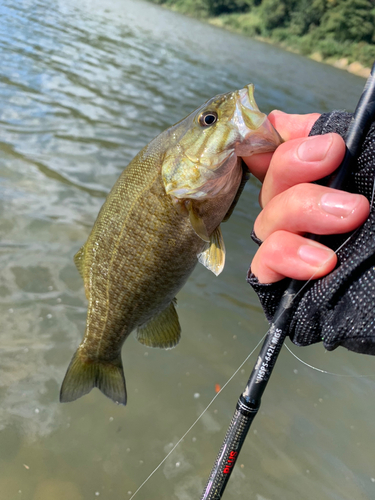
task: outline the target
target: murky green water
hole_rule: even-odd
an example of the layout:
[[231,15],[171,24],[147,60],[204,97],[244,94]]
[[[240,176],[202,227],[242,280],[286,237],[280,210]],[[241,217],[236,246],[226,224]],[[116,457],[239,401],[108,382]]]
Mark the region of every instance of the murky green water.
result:
[[[235,214],[223,230],[229,256],[223,274],[217,278],[200,266],[178,297],[183,336],[180,346],[170,351],[148,350],[129,337],[122,352],[129,394],[128,407],[118,407],[96,390],[73,404],[58,404],[59,384],[84,331],[86,304],[82,283],[71,259],[87,236],[105,196],[126,164],[151,138],[216,93],[238,88],[251,81],[256,84],[257,103],[266,112],[275,107],[291,112],[325,111],[335,108],[353,110],[365,80],[135,0],[91,1],[1,0],[0,5],[0,264],[0,306],[1,328],[0,361],[0,496],[2,500],[88,500],[92,499],[127,500],[193,422],[215,394],[215,384],[223,385],[258,342],[267,326],[255,296],[244,280],[255,247],[249,236],[257,210],[257,183],[251,180]],[[361,376],[374,374],[373,359],[347,352],[325,353],[321,346],[293,350],[307,362],[345,377],[322,374],[303,365],[284,350],[227,490],[225,499],[289,500],[357,500],[375,498],[374,378]],[[198,500],[236,404],[254,362],[254,354],[182,443],[142,489],[136,499]]]

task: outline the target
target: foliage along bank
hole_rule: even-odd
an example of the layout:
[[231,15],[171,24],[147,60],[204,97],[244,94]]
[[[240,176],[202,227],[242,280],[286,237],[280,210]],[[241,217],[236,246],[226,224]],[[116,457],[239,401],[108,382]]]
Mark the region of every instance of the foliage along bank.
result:
[[[183,13],[199,18],[207,19],[214,24],[253,37],[267,39],[284,47],[319,60],[324,60],[346,68],[352,63],[352,72],[361,73],[361,65],[370,69],[375,59],[375,0],[150,0]],[[354,66],[357,62],[357,72]],[[363,77],[367,73],[362,71]]]

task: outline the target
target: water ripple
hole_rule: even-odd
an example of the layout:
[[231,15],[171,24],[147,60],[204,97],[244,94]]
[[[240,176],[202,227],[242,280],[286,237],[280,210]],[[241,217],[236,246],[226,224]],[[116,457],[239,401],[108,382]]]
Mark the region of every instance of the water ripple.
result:
[[[219,280],[198,268],[179,296],[179,313],[183,329],[183,342],[174,352],[150,351],[128,339],[124,353],[129,390],[129,405],[124,411],[95,392],[67,407],[57,403],[59,386],[69,360],[85,329],[85,299],[82,281],[74,265],[73,256],[83,244],[108,191],[131,158],[159,132],[180,119],[211,96],[255,82],[257,104],[266,112],[275,106],[293,113],[353,107],[363,86],[362,79],[178,15],[140,0],[1,0],[0,5],[0,306],[1,328],[0,369],[0,489],[2,498],[34,500],[94,498],[99,491],[108,500],[124,498],[124,491],[134,491],[161,457],[165,444],[186,431],[188,422],[194,421],[200,404],[192,396],[199,391],[202,400],[211,398],[216,384],[221,384],[246,352],[250,352],[266,325],[257,300],[249,291],[244,278],[255,247],[250,241],[250,229],[257,214],[257,183],[249,183],[238,209],[223,229],[228,255],[226,268]],[[333,453],[319,437],[323,428],[335,432],[332,422],[343,422],[342,456],[362,471],[361,491],[369,491],[373,446],[353,449],[347,436],[350,421],[356,414],[348,404],[335,418],[335,406],[348,388],[333,387],[311,375],[297,381],[288,363],[278,371],[294,395],[283,409],[277,383],[273,397],[280,403],[271,409],[273,419],[263,419],[268,440],[252,478],[252,486],[267,498],[335,498],[335,484],[325,490],[328,479],[303,455],[305,430],[314,434],[315,457],[323,461]],[[217,429],[226,426],[233,408],[223,396],[204,423],[194,429],[194,440],[186,439],[180,456],[192,456],[191,469],[164,471],[170,480],[148,485],[138,498],[197,497],[200,470],[209,470],[216,448]],[[315,414],[316,424],[306,420],[305,405],[327,393],[333,406],[326,422],[322,411]],[[267,458],[276,456],[280,441],[299,457],[297,465],[284,457],[266,468]],[[355,435],[356,444],[370,442],[372,412]],[[356,481],[346,481],[340,499],[360,498]],[[355,409],[360,405],[361,385],[356,380],[349,390]],[[355,372],[360,363],[342,353],[338,362]],[[242,476],[236,487],[236,498],[249,496]],[[276,475],[277,493],[263,480],[271,471]],[[305,469],[314,470],[317,479],[312,486],[305,477]],[[337,478],[347,466],[339,461],[334,467]],[[254,464],[252,445],[242,458]],[[332,469],[332,459],[323,469]],[[292,482],[297,493],[290,492]]]

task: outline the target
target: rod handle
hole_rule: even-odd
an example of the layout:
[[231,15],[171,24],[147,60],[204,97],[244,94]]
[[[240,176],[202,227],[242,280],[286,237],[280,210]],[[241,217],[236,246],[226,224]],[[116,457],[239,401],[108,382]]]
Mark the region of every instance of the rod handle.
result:
[[236,409],[229,426],[223,443],[213,467],[203,494],[200,500],[220,500],[235,464],[249,428],[257,412],[260,405],[260,401],[251,408],[243,399],[240,395]]

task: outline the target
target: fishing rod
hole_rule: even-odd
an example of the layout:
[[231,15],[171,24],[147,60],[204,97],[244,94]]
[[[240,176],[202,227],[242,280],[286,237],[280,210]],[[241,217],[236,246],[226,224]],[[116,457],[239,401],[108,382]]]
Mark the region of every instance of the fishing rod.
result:
[[[262,397],[287,334],[294,310],[292,306],[295,298],[306,282],[291,279],[289,285],[282,297],[269,329],[245,389],[238,399],[235,411],[204,491],[201,500],[217,500],[221,498],[234,467],[251,424],[260,407]],[[332,188],[339,189],[344,187],[359,155],[360,148],[375,117],[375,62],[356,108],[346,136],[346,152],[342,163],[325,184]],[[319,240],[317,235],[307,235],[310,239]]]

